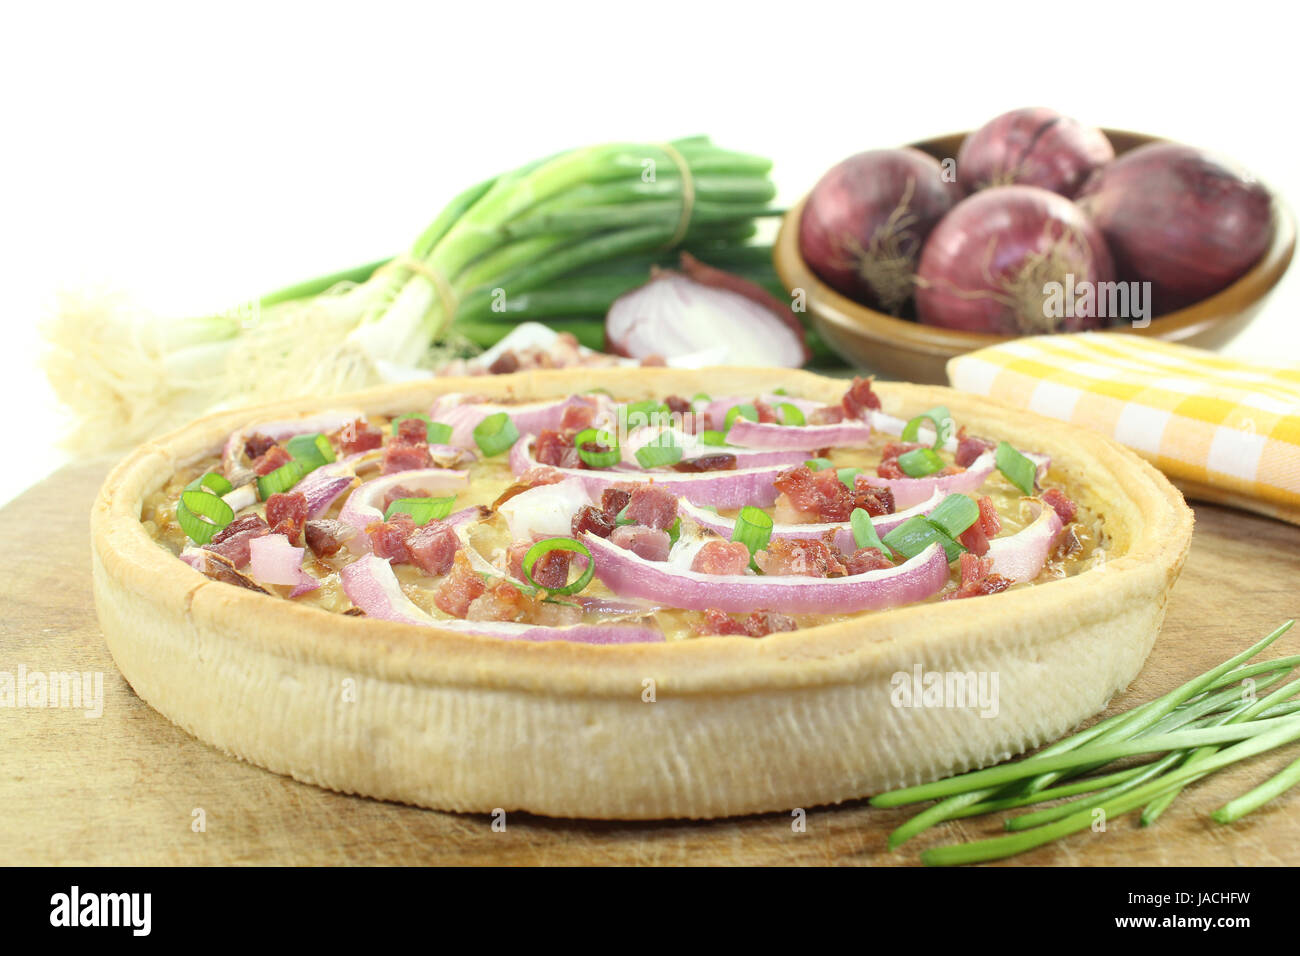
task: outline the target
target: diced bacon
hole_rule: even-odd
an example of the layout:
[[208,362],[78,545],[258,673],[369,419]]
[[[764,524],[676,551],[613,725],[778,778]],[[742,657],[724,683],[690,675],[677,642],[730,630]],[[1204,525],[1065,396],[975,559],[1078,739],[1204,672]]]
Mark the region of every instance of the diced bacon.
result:
[[876,470],[878,477],[889,479],[901,479],[909,477],[902,470],[898,463],[896,458],[891,459],[884,459],[878,465]]
[[389,521],[372,523],[365,530],[371,541],[372,549],[376,556],[387,559],[396,564],[406,563],[410,561],[411,556],[405,540],[416,528],[413,517],[405,513],[396,513]]
[[245,439],[245,453],[250,461],[254,461],[266,453],[275,443],[274,439],[259,433],[255,433]]
[[615,487],[602,490],[600,506],[602,511],[612,519],[617,517],[628,505],[631,499],[631,487],[624,488]]
[[575,397],[564,409],[560,424],[560,430],[565,433],[574,434],[593,426],[597,406],[595,401],[586,397]]
[[980,520],[977,520],[957,537],[958,542],[970,552],[977,556],[984,556],[989,550],[989,538]]
[[[575,552],[555,549],[543,554],[534,562],[531,573],[534,583],[539,587],[549,590],[561,589],[568,581],[570,565]],[[510,575],[521,581],[527,581],[522,565],[524,558],[535,542],[529,541],[520,541],[512,544],[507,550],[507,565]]]
[[854,575],[894,567],[894,563],[878,548],[862,548],[857,550],[843,562],[848,575]]
[[961,583],[957,589],[945,595],[944,600],[960,599],[997,593],[1010,587],[1015,581],[998,574],[991,573],[992,559],[967,552],[961,555],[960,562]]
[[524,621],[530,609],[530,603],[525,595],[516,587],[508,582],[502,580],[494,583],[468,605],[465,617],[470,620],[485,621]]
[[703,455],[676,463],[673,467],[677,472],[692,473],[736,469],[737,459],[735,453],[721,452],[716,452]]
[[571,437],[559,431],[547,429],[540,432],[535,441],[532,452],[535,460],[541,464],[561,468],[581,468],[583,464]]
[[[427,443],[409,444],[399,441],[395,441],[386,447],[383,454],[382,474],[387,475],[409,470],[430,468],[433,464],[431,455]],[[420,425],[424,424],[416,420]]]
[[642,525],[623,525],[615,528],[608,540],[615,545],[630,551],[649,561],[663,561],[667,560],[671,545],[670,537],[666,531],[647,527]]
[[595,506],[587,505],[579,509],[572,520],[571,533],[576,538],[580,538],[583,533],[589,531],[601,538],[609,538],[615,527],[614,518]]
[[334,519],[315,519],[305,522],[304,535],[307,547],[318,557],[328,557],[337,553],[352,532],[352,527]]
[[507,349],[500,354],[488,367],[489,374],[508,374],[517,371],[520,367],[520,360],[517,354],[512,350]]
[[300,545],[301,537],[308,513],[308,503],[305,495],[300,492],[293,492],[272,494],[266,501],[266,521],[273,533],[286,535],[292,545]]
[[855,487],[851,494],[851,509],[863,508],[872,518],[894,513],[895,509],[895,502],[892,490],[885,487],[872,486],[865,475],[859,474],[855,480]]
[[717,539],[706,542],[695,555],[690,570],[705,574],[719,574],[732,575],[743,574],[749,566],[750,554],[748,547],[742,543]]
[[671,413],[681,416],[685,416],[693,412],[693,407],[690,401],[680,396],[674,395],[670,395],[663,401]]
[[757,637],[765,636],[771,633],[796,630],[797,624],[793,619],[780,613],[769,611],[755,611],[742,620],[735,619],[723,611],[708,608],[705,612],[705,620],[697,629],[697,633],[703,636],[731,635]]
[[873,391],[871,378],[855,378],[841,400],[841,404],[847,419],[866,419],[868,410],[881,410],[881,402],[878,396]]
[[996,536],[1002,529],[1001,519],[991,498],[987,496],[982,496],[978,499],[979,515],[978,522],[985,535],[990,539]]
[[250,562],[250,540],[271,533],[271,529],[261,517],[253,514],[235,518],[212,538],[203,548],[227,558],[237,568],[243,568]]
[[759,399],[755,399],[754,406],[758,416],[758,423],[766,423],[777,424],[780,420],[774,408],[770,404]]
[[770,541],[766,549],[758,551],[754,556],[755,562],[764,573],[770,575],[791,575],[817,577],[839,576],[845,574],[845,566],[833,550],[824,541],[816,540],[777,538]]
[[403,444],[415,445],[428,443],[428,426],[424,421],[418,418],[407,418],[401,420],[398,424],[394,440]]
[[1077,506],[1065,493],[1058,489],[1052,488],[1044,492],[1041,497],[1044,502],[1055,510],[1063,524],[1069,524],[1075,520],[1078,510]]
[[786,496],[786,506],[808,522],[847,521],[854,507],[852,497],[847,487],[841,482],[835,469],[829,468],[814,472],[804,464],[783,472],[775,479],[774,484],[779,493]]
[[996,446],[994,442],[973,436],[968,436],[964,425],[959,430],[957,438],[958,442],[955,459],[957,465],[967,468],[985,452],[993,450]]
[[289,462],[291,458],[290,454],[281,446],[274,443],[267,451],[253,462],[253,469],[256,475],[264,476]]
[[843,406],[828,405],[813,410],[807,417],[808,423],[814,425],[837,424],[843,422],[845,415]]
[[464,552],[457,552],[450,572],[439,585],[434,594],[434,605],[446,613],[458,618],[464,618],[473,601],[483,595],[487,588],[481,577],[473,571]]
[[395,501],[402,499],[425,497],[432,497],[432,493],[426,489],[412,489],[400,484],[389,489],[385,494],[383,499],[382,510],[386,513],[389,506]]
[[414,529],[406,538],[404,543],[409,555],[409,561],[418,567],[426,574],[435,576],[447,573],[451,568],[460,543],[455,531],[451,526],[440,520],[435,519]]
[[626,509],[625,517],[628,521],[654,529],[667,530],[677,518],[678,510],[677,497],[660,485],[643,483],[636,486],[632,491]]
[[379,448],[383,443],[383,431],[360,418],[331,435],[332,440],[339,446],[344,455],[350,455]]

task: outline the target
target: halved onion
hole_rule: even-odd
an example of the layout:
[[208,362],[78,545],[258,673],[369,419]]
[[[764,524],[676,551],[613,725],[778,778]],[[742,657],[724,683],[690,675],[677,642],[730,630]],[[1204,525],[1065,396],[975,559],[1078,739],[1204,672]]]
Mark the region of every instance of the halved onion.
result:
[[301,569],[305,548],[293,546],[285,534],[270,534],[255,538],[249,542],[250,552],[249,574],[260,583],[293,586],[290,598],[318,589],[320,585],[316,579]]

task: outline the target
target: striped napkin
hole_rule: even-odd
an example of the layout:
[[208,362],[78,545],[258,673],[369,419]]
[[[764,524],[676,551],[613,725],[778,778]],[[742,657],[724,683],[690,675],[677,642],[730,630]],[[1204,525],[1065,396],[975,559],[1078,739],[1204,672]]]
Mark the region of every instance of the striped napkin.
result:
[[1121,333],[1084,333],[1022,338],[954,358],[946,366],[951,384],[960,390],[987,395],[1108,434],[1144,456],[1176,482],[1189,497],[1226,503],[1300,525],[1300,366],[1274,367],[1224,357],[1197,349]]

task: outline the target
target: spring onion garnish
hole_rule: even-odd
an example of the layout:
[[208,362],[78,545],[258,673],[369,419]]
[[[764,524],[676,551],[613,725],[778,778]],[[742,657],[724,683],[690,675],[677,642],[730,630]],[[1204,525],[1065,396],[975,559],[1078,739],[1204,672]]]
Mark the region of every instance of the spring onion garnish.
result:
[[[582,591],[592,580],[595,570],[595,562],[587,547],[577,540],[561,537],[555,537],[536,542],[526,553],[522,562],[522,570],[527,581],[535,587],[541,588],[551,594],[573,594]],[[585,569],[578,578],[560,588],[544,588],[536,582],[531,573],[536,561],[543,555],[554,550],[571,551],[585,556],[587,560]]]
[[666,404],[653,400],[644,400],[639,402],[629,403],[619,407],[617,414],[618,422],[629,430],[637,427],[660,424],[667,424],[670,420],[670,411]]
[[1026,495],[1033,496],[1035,489],[1037,466],[1006,441],[1001,441],[997,447],[995,453],[995,460],[998,470],[1014,485]]
[[974,524],[979,517],[979,507],[973,499],[963,494],[949,494],[928,516],[928,520],[949,536],[955,539]]
[[293,436],[285,445],[286,450],[293,459],[301,463],[308,472],[335,460],[335,453],[328,439],[322,433]]
[[616,525],[630,525],[635,523],[632,519],[628,517],[627,512],[630,505],[623,508],[616,516],[615,521]]
[[304,464],[297,460],[291,460],[268,474],[257,478],[259,497],[264,501],[274,494],[287,491],[305,476],[309,470]]
[[219,497],[229,493],[233,488],[230,482],[221,474],[214,472],[208,472],[188,484],[185,490],[192,491],[206,491]]
[[711,397],[706,393],[700,392],[694,395],[691,401],[692,409],[696,414],[701,413],[705,407],[712,401]]
[[510,449],[520,436],[517,428],[506,412],[498,412],[483,419],[473,430],[473,437],[485,457],[492,457]]
[[731,540],[743,543],[749,550],[752,558],[755,553],[765,548],[770,540],[773,528],[773,518],[757,507],[747,506],[741,509],[736,519]]
[[[1100,809],[1108,821],[1145,805],[1163,807],[1188,784],[1216,770],[1300,739],[1300,701],[1290,699],[1300,692],[1300,680],[1293,680],[1253,704],[1243,697],[1242,680],[1261,675],[1254,689],[1276,683],[1300,665],[1300,656],[1244,664],[1288,630],[1294,622],[1289,621],[1255,645],[1160,698],[1109,718],[1020,760],[926,784],[878,795],[870,800],[874,806],[889,807],[934,799],[940,800],[893,832],[889,841],[891,849],[937,823],[1084,794],[1074,801],[1006,819],[1007,836],[925,850],[921,860],[932,865],[966,864],[1005,858],[1091,827]],[[1300,760],[1262,784],[1211,814],[1218,823],[1231,823],[1300,782]],[[1145,754],[1164,755],[1125,769],[1095,774],[1115,760]],[[1040,781],[1079,777],[1067,785],[1041,788]]]
[[943,547],[949,562],[956,560],[966,549],[943,530],[930,522],[923,516],[914,516],[884,535],[883,541],[888,547],[909,559],[919,554],[932,543],[938,543]]
[[811,471],[819,471],[832,466],[830,459],[823,457],[808,459],[804,463]]
[[709,429],[699,433],[701,443],[713,446],[724,446],[727,444],[726,439],[726,434],[721,431]]
[[177,518],[182,528],[190,538],[198,544],[204,544],[211,540],[213,536],[233,520],[234,512],[230,505],[219,496],[200,490],[187,490],[182,492],[177,508]]
[[901,439],[906,442],[914,442],[918,440],[920,427],[927,420],[934,426],[935,438],[932,448],[938,449],[951,437],[954,423],[949,409],[944,406],[936,406],[910,419],[901,432]]
[[448,444],[453,434],[453,426],[443,423],[433,422],[428,415],[421,413],[410,413],[393,418],[391,422],[392,431],[395,436],[402,421],[408,419],[418,419],[426,422],[426,441],[431,444]]
[[776,409],[781,424],[788,426],[802,426],[806,424],[806,418],[803,412],[796,406],[790,403],[780,403]]
[[750,421],[757,422],[759,417],[758,412],[754,404],[750,403],[742,403],[736,405],[729,409],[725,417],[724,424],[724,431],[729,430],[732,425],[738,417],[742,417]]
[[671,432],[665,432],[652,442],[636,450],[635,457],[642,467],[647,469],[672,465],[680,461],[684,455],[682,449]]
[[404,513],[411,516],[417,526],[423,526],[436,519],[440,520],[447,517],[453,509],[456,495],[442,497],[417,497],[396,499],[390,503],[384,514],[384,520],[389,522],[396,513]]
[[[611,432],[594,428],[588,428],[575,435],[575,446],[582,461],[593,468],[609,468],[621,461],[621,451],[616,436]],[[598,446],[593,449],[588,449],[588,445]]]
[[680,538],[681,524],[681,519],[679,515],[674,520],[672,524],[667,530],[670,541],[670,545],[675,545]]
[[882,542],[868,512],[861,508],[855,508],[850,515],[850,524],[856,548],[878,548],[886,557],[893,558],[892,550]]
[[922,448],[906,452],[898,456],[897,461],[900,468],[907,476],[915,478],[927,476],[943,469],[946,465],[936,452],[928,448]]
[[862,469],[853,467],[837,468],[837,476],[842,483],[851,490],[855,489],[855,483],[857,476],[861,473]]

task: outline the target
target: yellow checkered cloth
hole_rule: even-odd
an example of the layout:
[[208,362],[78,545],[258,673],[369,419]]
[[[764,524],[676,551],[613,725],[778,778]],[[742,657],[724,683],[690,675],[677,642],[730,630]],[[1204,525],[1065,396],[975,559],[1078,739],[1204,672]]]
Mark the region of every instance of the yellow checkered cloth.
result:
[[1205,351],[1122,333],[1086,333],[1022,338],[954,358],[946,366],[951,384],[960,390],[987,395],[1107,434],[1146,457],[1192,497],[1228,503],[1300,525],[1300,366],[1274,367],[1228,358]]

